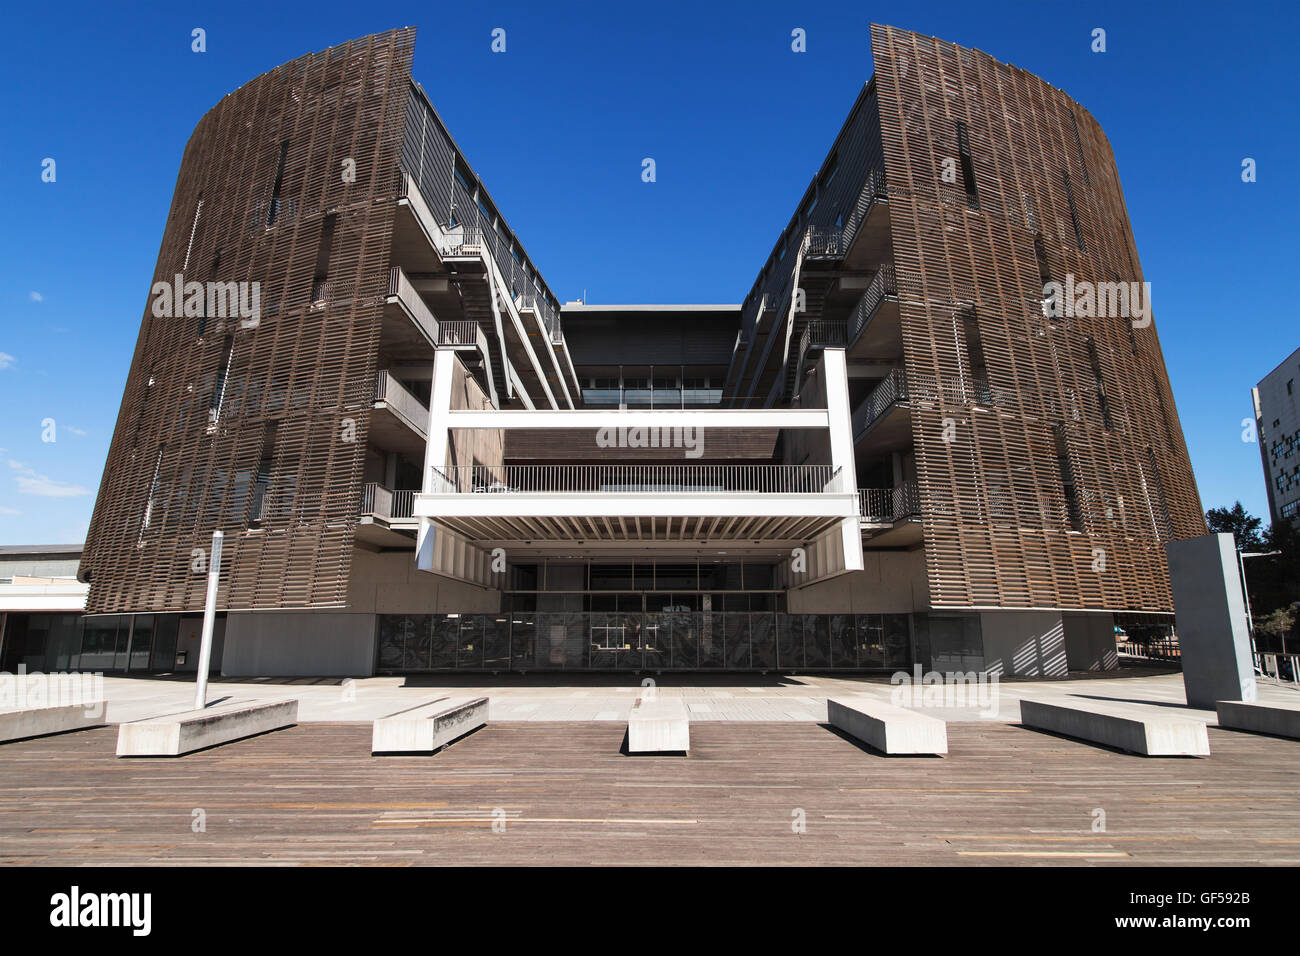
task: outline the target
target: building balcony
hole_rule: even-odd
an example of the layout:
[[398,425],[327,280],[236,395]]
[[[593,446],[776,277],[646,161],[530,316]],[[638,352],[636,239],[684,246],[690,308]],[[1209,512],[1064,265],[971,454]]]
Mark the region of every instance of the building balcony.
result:
[[415,515],[432,519],[482,548],[509,545],[568,547],[599,544],[644,549],[691,549],[703,543],[732,542],[764,546],[774,551],[798,546],[858,513],[856,490],[844,487],[841,473],[828,465],[747,464],[743,465],[611,464],[607,465],[544,465],[464,466],[432,471],[430,490],[416,497]]
[[919,524],[921,512],[919,488],[915,481],[909,481],[892,488],[875,488],[859,489],[859,515],[864,544],[870,547],[906,547],[919,544],[922,538]]
[[903,353],[896,275],[893,264],[887,263],[880,267],[847,320],[847,356],[853,359],[869,359],[887,361],[898,361]]
[[889,259],[888,253],[891,246],[890,216],[883,170],[872,170],[867,176],[853,210],[841,226],[810,225],[805,234],[803,255],[807,260],[828,260],[841,263],[844,269],[852,271],[866,271],[874,269]]
[[854,410],[851,418],[856,454],[877,454],[905,447],[912,442],[910,409],[911,395],[907,374],[902,368],[895,368],[878,384]]
[[374,481],[362,485],[357,534],[358,541],[377,547],[410,547],[413,543],[413,536],[418,524],[413,511],[414,500],[417,492],[413,490],[392,490]]
[[402,452],[417,459],[423,457],[429,412],[427,406],[387,370],[377,372],[369,433],[370,443],[384,450]]

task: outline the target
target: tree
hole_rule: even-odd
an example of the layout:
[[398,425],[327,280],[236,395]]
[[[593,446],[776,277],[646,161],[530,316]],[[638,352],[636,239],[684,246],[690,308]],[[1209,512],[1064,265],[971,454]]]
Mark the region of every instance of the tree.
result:
[[1259,530],[1261,519],[1253,516],[1244,509],[1240,501],[1236,501],[1231,509],[1221,508],[1208,509],[1205,516],[1210,532],[1232,534],[1238,551],[1260,551],[1263,545]]

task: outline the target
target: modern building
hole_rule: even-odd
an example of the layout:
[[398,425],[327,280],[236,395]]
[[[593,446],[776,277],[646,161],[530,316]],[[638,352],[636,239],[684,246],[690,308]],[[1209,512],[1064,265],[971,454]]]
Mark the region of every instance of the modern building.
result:
[[0,672],[16,673],[21,666],[31,671],[66,670],[75,665],[81,653],[82,619],[88,587],[76,579],[82,545],[56,545],[0,545]]
[[[863,670],[926,667],[1042,676],[1115,666],[1114,621],[1172,619],[1164,541],[1206,531],[1112,154],[1097,121],[1057,88],[983,53],[890,27],[872,26],[872,76],[739,305],[561,305],[412,74],[413,27],[375,35],[289,62],[229,94],[198,123],[184,156],[80,571],[89,584],[86,647],[119,647],[143,617],[158,635],[184,631],[203,602],[210,535],[223,530],[220,666],[227,675],[358,674],[448,670]],[[143,669],[166,667],[168,642],[160,656],[134,642]]]
[[1256,422],[1256,430],[1266,484],[1270,522],[1288,520],[1300,527],[1300,393],[1300,349],[1296,349],[1252,389],[1252,401]]

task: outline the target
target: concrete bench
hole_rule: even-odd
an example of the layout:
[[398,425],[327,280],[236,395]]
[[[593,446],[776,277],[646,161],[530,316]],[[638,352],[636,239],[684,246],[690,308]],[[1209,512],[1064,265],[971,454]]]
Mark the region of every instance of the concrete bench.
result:
[[1159,708],[1138,706],[1106,701],[1071,700],[1066,702],[1047,702],[1025,699],[1021,703],[1021,722],[1024,726],[1047,731],[1147,756],[1209,756],[1210,752],[1206,723],[1202,720],[1158,712]]
[[64,705],[35,708],[0,710],[0,743],[105,725],[105,704],[101,701],[96,703]]
[[442,698],[372,721],[372,753],[432,753],[488,722],[489,697],[471,698]]
[[1216,704],[1219,726],[1226,729],[1242,730],[1296,739],[1300,739],[1300,699],[1295,702],[1275,703],[1232,701],[1220,701]]
[[629,715],[627,736],[629,753],[689,752],[689,716],[684,702],[679,698],[642,697],[635,701]]
[[177,756],[293,725],[297,722],[298,700],[292,699],[279,701],[236,701],[120,724],[116,756]]
[[866,696],[827,699],[828,722],[834,727],[886,754],[936,755],[947,753],[946,724],[943,720]]

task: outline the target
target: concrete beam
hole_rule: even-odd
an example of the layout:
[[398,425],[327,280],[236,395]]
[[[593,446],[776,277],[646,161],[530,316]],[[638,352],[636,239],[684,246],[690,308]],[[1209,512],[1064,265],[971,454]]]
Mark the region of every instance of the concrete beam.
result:
[[293,725],[297,722],[298,700],[292,699],[280,701],[238,701],[120,724],[116,756],[177,756]]
[[628,753],[660,753],[671,752],[684,753],[689,751],[689,718],[686,706],[680,698],[642,697],[633,704],[628,723]]
[[938,755],[947,753],[946,721],[866,696],[842,697],[827,700],[828,721],[831,725],[864,742],[882,753],[893,755]]
[[372,754],[385,753],[431,753],[439,750],[488,722],[489,697],[471,698],[441,698],[374,721],[372,727]]
[[0,743],[84,729],[104,725],[104,703],[65,705],[0,711]]
[[1146,756],[1210,756],[1207,728],[1204,721],[1158,712],[1162,708],[1146,708],[1127,704],[1093,701],[1047,702],[1024,699],[1021,703],[1021,723],[1025,726],[1087,741]]
[[449,428],[510,429],[546,429],[569,428],[588,429],[646,427],[670,428],[679,427],[706,428],[789,428],[813,429],[829,427],[830,419],[827,410],[809,409],[660,409],[630,410],[588,409],[564,410],[483,410],[462,409],[449,411]]
[[1300,740],[1300,700],[1284,703],[1271,703],[1234,701],[1218,701],[1216,706],[1220,728],[1241,730]]

